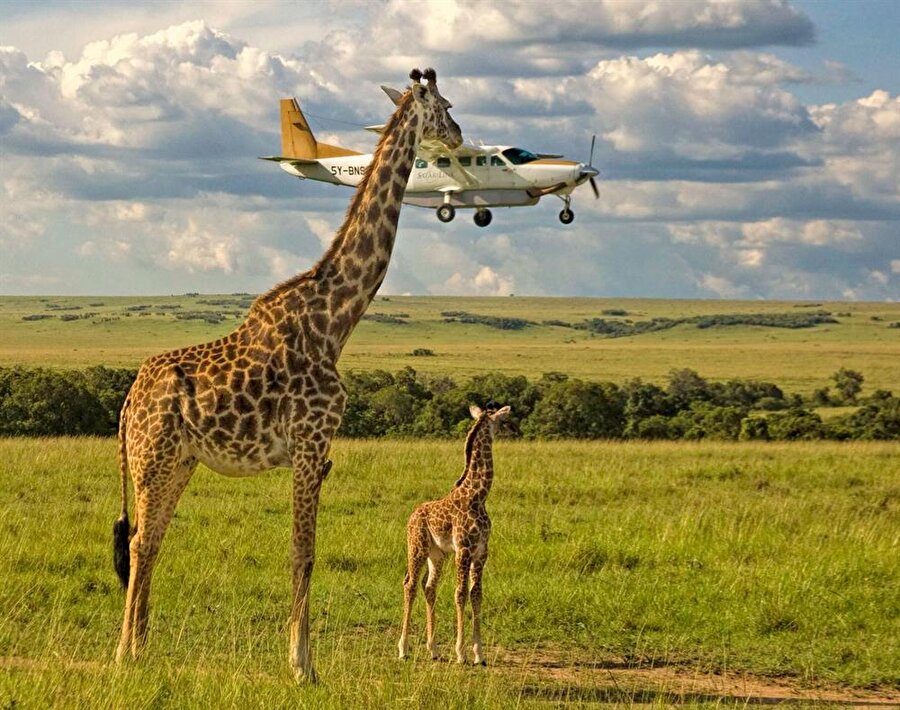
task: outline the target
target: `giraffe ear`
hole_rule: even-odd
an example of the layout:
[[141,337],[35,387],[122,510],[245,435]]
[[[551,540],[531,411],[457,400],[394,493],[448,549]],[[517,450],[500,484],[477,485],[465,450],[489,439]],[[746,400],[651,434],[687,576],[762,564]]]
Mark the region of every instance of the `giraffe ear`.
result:
[[477,420],[483,413],[480,407],[474,404],[469,406],[469,411],[472,418]]
[[402,97],[402,93],[396,89],[382,85],[381,88],[387,95],[395,105],[399,105],[401,101]]
[[510,406],[505,406],[492,414],[491,415],[491,421],[499,421],[506,418],[510,412]]

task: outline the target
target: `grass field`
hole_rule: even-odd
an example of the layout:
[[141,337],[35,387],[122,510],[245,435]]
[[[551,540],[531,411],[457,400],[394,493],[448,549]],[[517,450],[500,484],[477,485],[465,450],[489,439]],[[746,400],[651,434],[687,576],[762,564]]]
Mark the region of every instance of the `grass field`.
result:
[[[395,660],[405,559],[405,519],[416,503],[447,492],[462,466],[462,442],[336,441],[335,467],[323,489],[312,609],[314,653],[322,684],[314,688],[295,686],[287,666],[289,474],[280,470],[248,481],[223,478],[202,469],[194,476],[169,530],[155,578],[150,643],[142,663],[117,668],[111,663],[124,602],[110,562],[110,528],[119,508],[114,441],[103,439],[0,440],[0,707],[422,707],[540,707],[597,702],[705,705],[770,699],[771,689],[755,691],[742,681],[726,692],[685,691],[685,679],[761,679],[824,698],[861,697],[874,704],[900,701],[900,453],[898,444],[796,444],[792,445],[498,442],[495,448],[497,474],[489,505],[495,528],[485,580],[485,645],[490,666],[478,669],[424,659],[423,600],[417,600],[412,661]],[[452,594],[448,577],[439,594],[438,641],[447,658],[452,653]]]
[[[661,383],[672,368],[690,367],[711,380],[738,378],[773,381],[788,391],[805,394],[831,383],[829,377],[842,366],[863,372],[866,392],[878,388],[900,391],[900,328],[887,327],[900,320],[900,303],[826,303],[558,298],[460,298],[391,296],[377,298],[368,313],[402,317],[403,324],[363,321],[353,335],[340,362],[343,368],[396,370],[408,364],[420,371],[466,377],[477,372],[496,371],[536,378],[548,371],[562,371],[573,377],[621,382],[634,376]],[[218,337],[235,328],[243,309],[202,303],[211,300],[242,302],[243,296],[175,296],[130,298],[96,297],[0,297],[0,365],[26,364],[76,368],[91,365],[136,366],[150,354]],[[635,321],[661,317],[676,318],[709,314],[796,313],[820,309],[829,310],[839,322],[804,329],[740,326],[700,329],[692,325],[623,338],[604,338],[568,328],[539,324],[548,319],[577,323],[611,309],[624,310]],[[481,315],[525,318],[538,324],[519,331],[504,331],[486,326],[443,322],[441,311],[460,310]],[[177,320],[177,311],[232,311],[225,321],[213,325],[201,320]],[[430,358],[411,355],[417,347],[434,351]],[[48,320],[24,321],[22,316],[52,315]],[[63,322],[59,316],[96,315]]]

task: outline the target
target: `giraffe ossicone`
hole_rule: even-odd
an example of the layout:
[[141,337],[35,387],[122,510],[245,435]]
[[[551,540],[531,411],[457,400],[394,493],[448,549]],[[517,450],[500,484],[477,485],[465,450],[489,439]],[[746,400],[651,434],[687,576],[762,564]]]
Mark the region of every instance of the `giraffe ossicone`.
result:
[[411,615],[417,584],[427,562],[428,574],[423,586],[426,603],[426,646],[433,660],[439,658],[435,644],[435,623],[434,612],[437,589],[445,557],[453,552],[455,559],[456,583],[455,597],[457,629],[455,652],[459,663],[465,663],[464,626],[464,612],[467,598],[471,597],[474,664],[486,664],[480,638],[483,569],[487,560],[491,522],[484,504],[493,482],[492,444],[497,427],[509,415],[510,407],[484,411],[473,404],[469,411],[475,421],[468,433],[465,448],[466,463],[464,471],[451,492],[443,498],[421,504],[412,513],[407,524],[407,571],[404,581],[404,607],[399,645],[399,658],[404,659],[409,656],[409,636]]
[[[232,333],[216,341],[157,355],[144,362],[122,408],[119,425],[119,460],[122,508],[113,530],[114,566],[127,592],[117,660],[140,654],[147,636],[151,576],[167,526],[198,462],[228,476],[251,476],[282,465],[293,469],[292,587],[289,662],[299,679],[316,680],[309,645],[309,588],[314,561],[316,518],[321,485],[330,470],[328,455],[333,436],[340,423],[347,397],[336,368],[342,348],[384,280],[393,248],[401,204],[418,146],[423,140],[440,141],[453,148],[461,144],[462,135],[434,81],[420,85],[421,71],[412,71],[413,83],[403,94],[381,136],[371,164],[353,196],[344,221],[322,258],[309,270],[283,282],[255,300],[244,322]],[[134,485],[135,517],[133,530],[128,519],[128,473]]]

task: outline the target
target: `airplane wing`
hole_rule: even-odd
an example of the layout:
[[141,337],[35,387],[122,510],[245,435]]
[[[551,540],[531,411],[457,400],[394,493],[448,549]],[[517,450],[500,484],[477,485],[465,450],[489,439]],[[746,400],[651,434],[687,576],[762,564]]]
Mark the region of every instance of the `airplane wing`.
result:
[[318,164],[317,160],[292,157],[278,156],[260,156],[259,159],[281,163],[282,162],[286,162],[299,165],[307,165]]
[[470,187],[479,183],[478,179],[470,172],[465,169],[460,163],[456,154],[451,152],[448,156],[455,171],[465,184]]
[[464,144],[451,151],[444,143],[433,140],[424,140],[420,145],[416,155],[427,160],[433,160],[443,157],[468,157],[480,155],[489,155],[489,151],[477,146],[469,144]]

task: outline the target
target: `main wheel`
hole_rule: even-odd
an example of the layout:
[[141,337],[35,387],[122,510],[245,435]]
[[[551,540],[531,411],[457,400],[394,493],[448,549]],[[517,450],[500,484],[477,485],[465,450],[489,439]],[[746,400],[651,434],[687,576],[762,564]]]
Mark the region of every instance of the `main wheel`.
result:
[[564,224],[569,224],[573,222],[574,218],[574,214],[572,210],[566,208],[559,213],[559,220]]
[[448,223],[454,219],[455,215],[455,208],[449,204],[443,204],[437,208],[436,213],[439,220],[444,223]]
[[492,219],[492,212],[488,209],[480,209],[475,212],[474,217],[474,221],[476,225],[483,228],[487,226],[491,223]]

